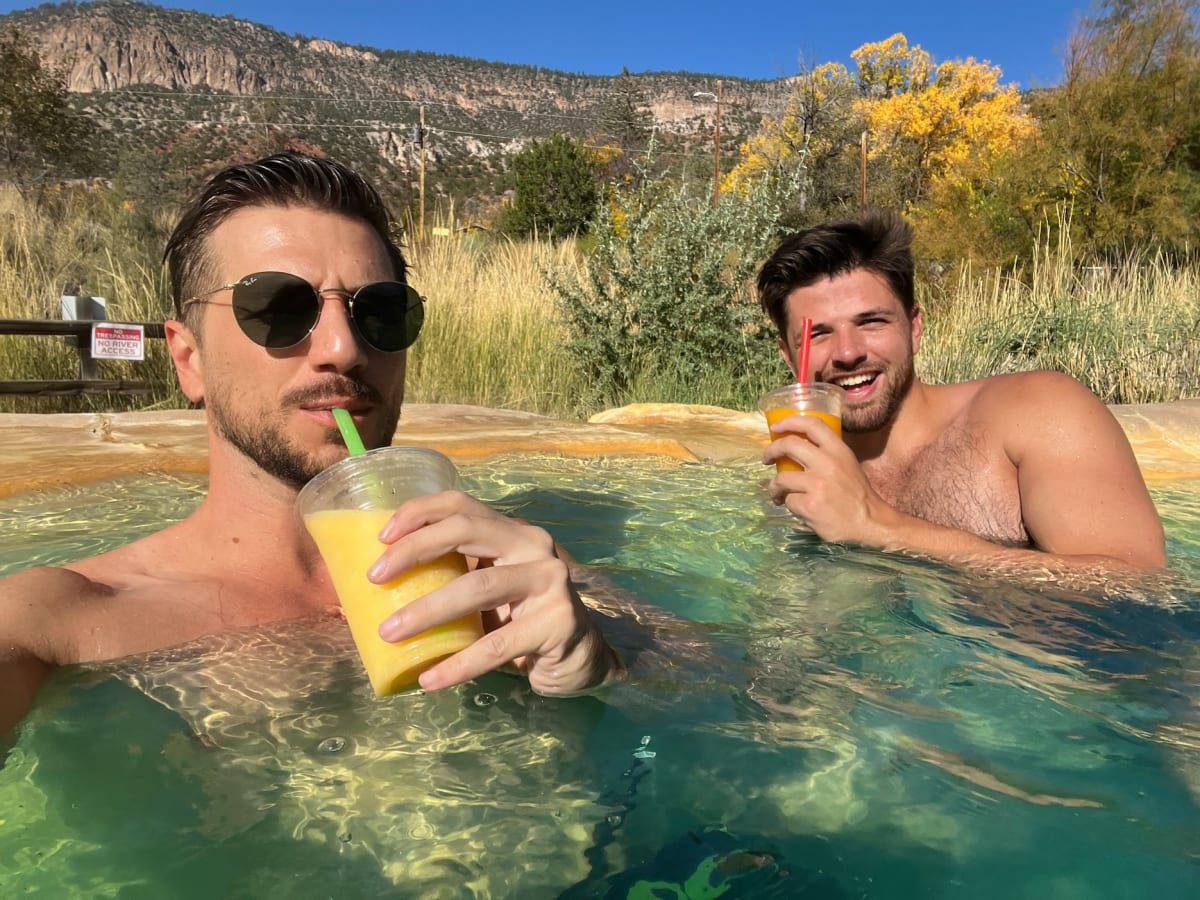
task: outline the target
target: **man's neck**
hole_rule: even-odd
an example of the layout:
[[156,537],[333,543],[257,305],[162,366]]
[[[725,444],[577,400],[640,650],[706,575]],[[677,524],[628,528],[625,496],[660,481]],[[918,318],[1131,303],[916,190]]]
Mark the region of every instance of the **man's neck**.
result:
[[914,378],[912,385],[900,403],[894,415],[881,428],[864,432],[847,432],[843,438],[863,467],[884,466],[907,457],[930,443],[940,431],[938,417],[934,414],[931,387]]
[[264,471],[228,445],[212,448],[208,494],[193,516],[206,538],[225,547],[226,551],[246,561],[260,560],[263,568],[272,568],[277,564],[286,565],[309,577],[323,568],[319,555],[296,509],[297,490]]

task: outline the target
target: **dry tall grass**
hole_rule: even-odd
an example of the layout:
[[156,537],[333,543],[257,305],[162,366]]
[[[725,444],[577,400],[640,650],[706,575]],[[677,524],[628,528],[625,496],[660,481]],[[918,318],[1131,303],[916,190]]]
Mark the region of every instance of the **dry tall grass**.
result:
[[1195,265],[1179,265],[1153,254],[1131,254],[1121,265],[1080,268],[1072,263],[1069,246],[1042,246],[1028,273],[1008,274],[993,270],[977,274],[965,268],[952,288],[940,296],[927,289],[920,303],[928,308],[925,342],[917,362],[921,376],[931,381],[950,382],[1014,371],[1049,368],[1076,376],[1107,403],[1146,403],[1200,397],[1200,272]]
[[[108,319],[126,322],[162,322],[168,305],[165,283],[158,264],[163,232],[116,204],[106,192],[80,189],[48,193],[35,201],[21,196],[8,185],[0,185],[0,317],[24,319],[60,318],[60,296],[65,293],[79,293],[106,298]],[[145,362],[98,361],[100,378],[144,380],[152,384],[151,394],[40,398],[9,397],[0,399],[0,411],[40,412],[140,408],[159,405],[182,406],[186,402],[176,387],[173,371],[162,341],[147,340]],[[69,379],[78,377],[78,356],[62,337],[0,336],[0,379]]]
[[579,377],[565,348],[565,331],[555,309],[555,299],[542,274],[553,266],[581,267],[582,260],[573,243],[553,244],[547,241],[515,242],[479,234],[453,238],[435,238],[409,248],[414,286],[427,298],[426,323],[421,337],[410,354],[407,396],[419,402],[462,403],[527,410],[563,416],[575,413]]
[[[1200,271],[1142,254],[1113,269],[1077,269],[1068,248],[1046,246],[1026,274],[964,271],[947,290],[924,286],[920,301],[926,312],[926,337],[917,363],[922,376],[933,381],[954,381],[1007,371],[1049,367],[1077,376],[1108,402],[1158,402],[1200,396]],[[573,243],[517,242],[478,234],[434,239],[408,248],[414,283],[428,300],[426,330],[410,354],[408,399],[420,402],[468,403],[576,417],[596,411],[579,407],[580,377],[564,347],[564,333],[554,296],[541,273],[555,266],[582,269],[586,262]],[[33,203],[0,186],[0,318],[58,318],[59,297],[70,284],[107,299],[110,320],[162,321],[170,307],[160,256],[170,221],[145,222],[101,191],[64,194]],[[51,411],[142,408],[155,405],[185,405],[161,341],[149,341],[146,363],[101,362],[101,377],[145,379],[155,386],[150,396],[34,399],[0,397],[0,411]],[[0,379],[72,378],[77,373],[77,356],[60,338],[0,337]],[[720,384],[636,385],[648,396],[694,403],[728,402]]]

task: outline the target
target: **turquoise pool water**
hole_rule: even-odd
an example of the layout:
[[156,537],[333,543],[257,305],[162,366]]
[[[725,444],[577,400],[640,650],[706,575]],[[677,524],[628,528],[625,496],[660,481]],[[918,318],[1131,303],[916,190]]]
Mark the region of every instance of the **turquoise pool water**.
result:
[[[825,545],[796,529],[763,500],[761,468],[565,460],[508,461],[463,467],[466,489],[549,529],[582,562],[617,585],[590,587],[640,676],[597,696],[563,701],[536,697],[518,679],[493,674],[458,690],[377,700],[370,695],[341,623],[320,620],[222,636],[152,655],[58,672],[11,743],[0,777],[0,896],[160,898],[495,897],[754,897],[1191,898],[1200,882],[1200,483],[1156,490],[1176,575],[1162,583],[1068,589],[961,572],[925,562]],[[187,514],[204,490],[200,481],[149,476],[0,499],[0,571],[97,552]],[[627,592],[671,611],[678,619],[638,621]]]

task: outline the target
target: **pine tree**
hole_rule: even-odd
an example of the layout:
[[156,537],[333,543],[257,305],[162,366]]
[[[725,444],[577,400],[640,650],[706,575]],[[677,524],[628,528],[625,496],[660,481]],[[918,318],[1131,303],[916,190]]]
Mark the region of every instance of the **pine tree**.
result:
[[598,198],[595,180],[595,170],[591,156],[578,142],[563,134],[555,134],[546,140],[533,142],[512,159],[515,197],[504,218],[502,226],[506,232],[523,235],[533,234],[561,238],[586,232],[596,209]]

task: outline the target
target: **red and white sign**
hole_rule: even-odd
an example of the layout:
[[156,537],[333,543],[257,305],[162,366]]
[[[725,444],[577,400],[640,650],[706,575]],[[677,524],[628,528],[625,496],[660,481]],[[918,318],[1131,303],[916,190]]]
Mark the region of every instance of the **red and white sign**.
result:
[[98,322],[92,326],[91,353],[92,357],[98,359],[144,360],[144,325],[121,324]]

